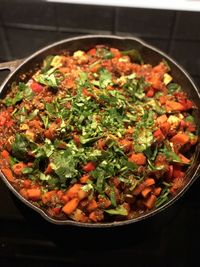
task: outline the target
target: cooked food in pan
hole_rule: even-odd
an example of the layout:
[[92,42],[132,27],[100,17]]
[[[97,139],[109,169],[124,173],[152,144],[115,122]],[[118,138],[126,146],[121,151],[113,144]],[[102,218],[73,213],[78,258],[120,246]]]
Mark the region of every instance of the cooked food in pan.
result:
[[53,218],[62,219],[69,219],[80,222],[107,222],[132,219],[141,215],[164,204],[184,186],[185,174],[193,159],[194,149],[197,139],[197,131],[193,113],[194,105],[179,84],[175,83],[170,73],[170,66],[164,61],[155,66],[143,61],[136,50],[120,51],[116,48],[98,45],[88,51],[77,50],[72,55],[66,51],[60,54],[48,56],[27,82],[22,82],[13,83],[10,90],[0,103],[0,169],[9,181],[26,200],[41,208]]

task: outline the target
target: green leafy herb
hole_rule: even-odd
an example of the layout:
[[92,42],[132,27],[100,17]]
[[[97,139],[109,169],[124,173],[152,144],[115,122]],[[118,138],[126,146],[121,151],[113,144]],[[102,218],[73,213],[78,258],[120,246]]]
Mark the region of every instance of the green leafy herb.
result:
[[188,115],[185,120],[188,122],[193,123],[195,123],[195,120],[193,116],[192,115]]
[[113,54],[110,50],[103,47],[101,48],[97,48],[96,54],[97,56],[102,58],[105,59],[112,59],[114,55]]
[[46,57],[43,62],[43,66],[41,70],[42,75],[43,74],[47,72],[51,67],[51,63],[54,57],[53,55],[50,55]]
[[161,193],[161,194],[156,201],[155,206],[157,208],[164,204],[165,203],[169,200],[169,196],[170,190],[168,188],[164,188]]
[[29,174],[33,173],[34,170],[32,169],[34,168],[26,167],[24,169],[23,167],[22,173],[25,174]]
[[110,199],[112,206],[116,207],[117,205],[115,193],[113,189],[110,191]]
[[41,118],[43,122],[45,129],[47,129],[49,125],[49,120],[48,116],[41,116]]
[[77,161],[71,154],[71,150],[69,149],[64,151],[62,150],[54,152],[51,158],[52,166],[53,169],[57,175],[58,175],[62,182],[65,182],[67,178],[68,179],[71,179],[76,177],[78,173],[77,166]]
[[93,185],[90,183],[87,184],[83,186],[82,185],[82,190],[86,192],[88,192],[92,190],[93,192],[94,188]]
[[164,148],[160,149],[160,153],[161,152],[166,156],[167,160],[174,162],[177,162],[182,163],[182,161],[178,155],[173,151],[165,146]]
[[135,152],[142,152],[148,148],[149,147],[150,147],[154,139],[153,136],[152,131],[144,128],[139,128],[142,130],[140,131],[139,132],[138,128],[136,132],[135,130],[134,137],[136,141],[134,145],[134,148]]
[[18,86],[14,83],[12,86],[12,90],[16,91],[16,95],[15,93],[14,97],[6,97],[5,100],[5,104],[8,106],[14,105],[19,102],[24,98],[28,100],[31,99],[34,94],[30,87],[27,85],[21,82],[19,82]]
[[101,68],[99,72],[99,84],[100,88],[105,88],[110,84],[112,84],[112,74],[106,69],[105,68]]
[[34,111],[29,114],[28,119],[31,120],[36,117],[39,111],[40,110],[36,109]]
[[28,140],[24,135],[20,134],[17,133],[14,141],[12,145],[12,152],[13,156],[17,158],[18,159],[25,160],[27,157],[28,150],[30,146],[30,144]]
[[167,85],[168,91],[170,94],[174,93],[176,91],[181,91],[181,89],[180,85],[179,85],[175,83],[171,83]]
[[36,81],[42,84],[46,85],[50,87],[58,87],[59,85],[59,80],[56,76],[57,73],[56,68],[51,68],[45,73],[41,73],[34,76],[35,81]]
[[112,215],[116,215],[127,216],[128,214],[127,210],[121,205],[120,205],[115,209],[109,209],[104,211]]

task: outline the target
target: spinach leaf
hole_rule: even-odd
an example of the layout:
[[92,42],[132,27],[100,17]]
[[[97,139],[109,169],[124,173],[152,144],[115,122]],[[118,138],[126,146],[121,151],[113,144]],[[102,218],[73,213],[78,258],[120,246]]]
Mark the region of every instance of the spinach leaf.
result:
[[17,159],[24,160],[28,157],[27,156],[29,146],[29,142],[28,140],[24,135],[20,134],[17,133],[14,141],[12,145],[12,152],[13,156],[17,158]]
[[166,157],[168,161],[176,162],[181,163],[182,163],[182,161],[178,155],[173,151],[165,146],[164,148],[160,149],[160,152],[164,154]]
[[46,85],[50,87],[58,87],[59,85],[59,80],[56,76],[57,73],[56,68],[55,66],[54,68],[50,68],[46,73],[40,73],[34,76],[35,81],[36,81],[42,84]]
[[129,49],[131,50],[127,50],[121,51],[122,55],[126,55],[130,57],[132,61],[140,64],[143,64],[143,60],[141,55],[137,49]]

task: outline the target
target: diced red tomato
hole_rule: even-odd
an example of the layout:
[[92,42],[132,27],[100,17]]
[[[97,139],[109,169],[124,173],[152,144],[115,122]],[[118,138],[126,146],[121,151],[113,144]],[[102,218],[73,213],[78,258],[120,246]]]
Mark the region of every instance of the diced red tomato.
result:
[[1,153],[1,156],[7,160],[8,162],[10,159],[10,155],[8,151],[7,150],[3,150]]
[[185,174],[185,173],[178,168],[174,168],[173,173],[173,178],[183,178]]
[[159,101],[161,105],[165,104],[167,100],[167,97],[165,95],[161,95],[163,96],[160,96]]
[[165,138],[165,137],[162,132],[160,128],[156,130],[153,134],[153,135],[156,139],[157,141],[162,142]]
[[52,211],[54,215],[59,215],[62,209],[60,208],[62,207],[54,207],[56,208],[52,208]]
[[36,82],[32,82],[30,86],[33,91],[33,92],[38,93],[42,92],[43,90],[43,86]]
[[10,120],[6,122],[6,126],[9,128],[13,126],[14,124],[13,120]]
[[151,86],[150,89],[147,91],[146,96],[149,97],[153,97],[155,92],[153,88]]
[[89,50],[88,53],[89,54],[92,56],[95,56],[96,54],[96,48],[93,48]]
[[187,122],[186,125],[188,131],[191,132],[195,132],[196,130],[196,125],[192,124],[194,123]]
[[95,170],[96,168],[95,164],[92,162],[88,162],[87,164],[83,166],[83,170],[87,172],[89,172]]
[[0,115],[0,126],[1,126],[5,125],[6,121],[6,118]]

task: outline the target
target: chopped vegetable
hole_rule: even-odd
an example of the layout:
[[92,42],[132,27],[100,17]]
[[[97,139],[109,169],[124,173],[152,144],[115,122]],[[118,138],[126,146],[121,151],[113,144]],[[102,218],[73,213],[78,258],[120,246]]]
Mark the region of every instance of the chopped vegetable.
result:
[[0,167],[2,172],[8,180],[24,198],[54,218],[61,220],[69,219],[83,223],[99,223],[124,220],[136,217],[164,204],[185,185],[185,174],[193,159],[194,147],[198,142],[198,135],[193,110],[195,106],[179,84],[175,83],[168,62],[162,61],[153,67],[148,61],[144,63],[139,51],[133,48],[126,51],[120,51],[116,48],[103,45],[97,45],[89,50],[65,51],[47,56],[28,78],[11,85],[10,90],[1,101],[0,112],[0,134],[1,138],[0,161]]

